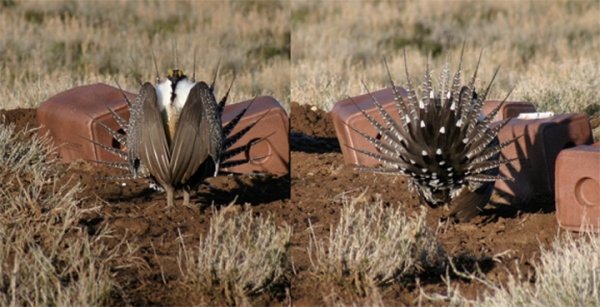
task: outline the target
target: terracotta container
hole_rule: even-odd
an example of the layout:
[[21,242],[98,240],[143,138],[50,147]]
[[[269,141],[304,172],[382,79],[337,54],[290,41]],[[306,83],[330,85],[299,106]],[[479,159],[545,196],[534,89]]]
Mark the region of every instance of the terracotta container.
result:
[[[351,127],[373,137],[378,137],[376,130],[369,122],[367,118],[362,114],[361,109],[381,123],[383,119],[380,113],[369,94],[365,94],[357,97],[350,98],[337,102],[331,112],[332,119],[344,158],[346,164],[353,165],[374,166],[378,164],[376,160],[358,152],[350,148],[358,148],[372,152],[377,152],[376,148],[359,134],[350,128]],[[371,93],[384,108],[395,120],[399,120],[398,110],[395,106],[395,100],[392,88],[388,88]],[[406,96],[405,89],[400,89],[401,95]]]
[[556,181],[555,185],[556,207],[556,214],[559,225],[563,228],[574,231],[585,230],[600,231],[600,142],[593,145],[583,145],[561,151],[556,160]]
[[504,158],[508,159],[515,158],[519,159],[500,167],[500,172],[503,176],[514,178],[514,181],[496,181],[495,190],[509,202],[515,204],[523,203],[532,206],[537,202],[541,205],[551,203],[554,197],[555,171],[555,162],[558,155],[561,150],[579,145],[593,143],[590,124],[588,118],[585,114],[562,114],[555,116],[541,119],[527,120],[514,118],[498,133],[499,142],[505,142],[517,136],[521,136],[516,142],[504,148],[501,153]]
[[[68,162],[79,159],[113,161],[121,161],[118,157],[93,144],[90,140],[115,147],[120,146],[101,125],[105,125],[116,131],[120,126],[113,120],[108,107],[127,120],[129,116],[129,111],[122,93],[119,89],[102,83],[91,85],[77,87],[58,94],[45,101],[37,110],[37,119],[41,126],[40,133],[49,133],[57,147],[60,156],[64,162]],[[136,94],[125,92],[131,100],[135,99]]]
[[[492,121],[497,121],[505,119],[510,118],[518,117],[520,113],[529,113],[536,112],[536,108],[532,103],[526,102],[506,101],[500,109]],[[485,101],[482,107],[481,113],[485,115],[488,114],[502,102],[498,100]]]
[[[37,119],[42,127],[39,133],[49,133],[58,149],[58,153],[64,162],[68,162],[79,159],[92,160],[115,161],[122,162],[119,158],[94,144],[89,140],[115,147],[119,147],[118,142],[102,127],[102,123],[116,131],[119,127],[112,117],[108,108],[113,110],[128,121],[129,111],[122,93],[119,89],[105,84],[98,83],[91,85],[78,87],[55,95],[40,106],[37,111]],[[238,131],[260,118],[259,122],[249,131],[247,135],[234,144],[234,148],[250,141],[268,137],[267,139],[254,145],[248,152],[239,154],[231,159],[250,158],[250,163],[229,168],[228,171],[241,173],[257,171],[262,172],[269,172],[280,175],[289,172],[289,147],[288,132],[289,126],[287,114],[276,100],[270,97],[258,97],[232,133]],[[238,104],[226,105],[222,119],[224,125],[239,113],[251,101],[246,101]],[[125,92],[131,100],[135,99],[136,94]]]
[[[283,175],[289,173],[289,163],[290,159],[289,142],[289,122],[287,114],[278,101],[271,97],[263,96],[256,99],[231,134],[232,135],[257,121],[256,125],[243,137],[239,141],[234,144],[232,148],[245,145],[254,140],[262,140],[251,146],[248,152],[238,154],[229,160],[234,160],[247,159],[251,162],[224,169],[228,171],[239,173],[262,172],[266,172],[278,175]],[[224,126],[250,103],[251,99],[246,101],[226,106],[222,118]]]

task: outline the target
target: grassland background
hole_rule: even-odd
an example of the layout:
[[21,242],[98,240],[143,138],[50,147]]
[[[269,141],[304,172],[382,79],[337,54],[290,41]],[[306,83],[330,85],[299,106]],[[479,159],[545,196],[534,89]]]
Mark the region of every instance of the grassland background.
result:
[[287,106],[289,101],[290,51],[289,5],[284,1],[253,2],[245,1],[34,1],[0,0],[0,98],[0,108],[33,107],[59,92],[75,86],[99,82],[115,85],[116,80],[127,90],[137,93],[139,86],[136,79],[154,81],[155,72],[151,50],[156,54],[160,72],[163,77],[175,63],[175,53],[179,66],[192,75],[194,49],[198,50],[196,74],[198,79],[210,81],[217,62],[221,60],[222,76],[218,83],[224,91],[234,71],[237,75],[230,102],[245,100],[257,95],[272,95]]
[[389,62],[395,82],[403,84],[405,80],[402,50],[407,50],[408,68],[414,80],[421,78],[428,55],[432,57],[434,76],[439,75],[443,64],[448,59],[452,70],[458,65],[461,47],[465,43],[464,69],[468,77],[472,73],[479,53],[483,50],[479,82],[483,85],[489,81],[495,68],[501,66],[491,97],[501,98],[514,87],[510,100],[526,100],[535,103],[539,110],[561,112],[583,112],[600,116],[600,1],[373,1],[335,1],[321,2],[306,0],[292,1],[292,48],[291,99],[300,103],[314,105],[329,111],[337,100],[366,92],[361,85],[362,79],[374,90],[390,86],[383,63],[384,56]]

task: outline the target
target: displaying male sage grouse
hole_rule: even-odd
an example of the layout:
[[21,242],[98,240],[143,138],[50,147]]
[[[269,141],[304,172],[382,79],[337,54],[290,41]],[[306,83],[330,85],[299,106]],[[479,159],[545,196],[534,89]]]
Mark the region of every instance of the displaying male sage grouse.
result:
[[130,111],[129,122],[109,108],[114,119],[125,133],[121,134],[105,125],[103,126],[126,150],[115,148],[102,144],[95,143],[125,160],[123,163],[100,162],[129,172],[123,179],[148,178],[166,191],[168,208],[174,203],[174,192],[182,189],[184,197],[183,204],[187,206],[190,200],[190,191],[195,188],[209,176],[216,176],[220,167],[224,168],[248,162],[248,160],[226,161],[234,156],[249,149],[256,141],[234,148],[229,148],[253,127],[256,122],[231,135],[232,131],[250,106],[244,109],[225,126],[222,126],[221,116],[228,96],[231,89],[231,85],[222,99],[217,103],[214,93],[215,78],[210,86],[202,81],[196,82],[194,76],[190,79],[180,69],[172,69],[165,80],[161,80],[157,73],[157,86],[147,82],[143,84],[135,100],[131,101],[124,95]]
[[485,117],[481,115],[481,109],[498,70],[494,74],[488,86],[480,96],[476,91],[475,85],[479,60],[472,77],[467,85],[461,85],[462,55],[456,73],[451,77],[448,63],[443,67],[437,91],[433,88],[430,67],[426,68],[419,94],[418,95],[409,76],[405,55],[404,60],[407,81],[406,86],[406,97],[402,97],[399,89],[394,83],[386,63],[386,68],[395,96],[395,106],[400,120],[396,121],[371,94],[372,99],[384,121],[379,122],[362,110],[360,110],[382,138],[370,136],[351,127],[355,131],[371,143],[378,151],[372,152],[357,148],[352,149],[380,161],[380,165],[376,167],[358,167],[365,171],[388,174],[400,174],[408,176],[409,190],[417,192],[421,200],[430,205],[450,203],[452,207],[451,216],[461,221],[468,220],[477,215],[481,209],[490,200],[495,180],[511,180],[498,174],[498,167],[513,160],[500,159],[499,154],[502,148],[515,141],[514,139],[499,145],[496,137],[500,129],[507,123],[509,119],[492,124],[492,120],[506,99]]

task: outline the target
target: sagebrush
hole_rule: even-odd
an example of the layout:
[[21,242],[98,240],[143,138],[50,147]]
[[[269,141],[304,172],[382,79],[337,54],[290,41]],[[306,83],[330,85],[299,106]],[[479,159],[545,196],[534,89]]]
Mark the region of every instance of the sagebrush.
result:
[[254,217],[251,210],[228,217],[223,210],[211,217],[209,232],[194,246],[186,246],[181,236],[182,243],[178,260],[182,275],[181,282],[186,286],[193,290],[230,305],[247,305],[252,296],[256,295],[285,280],[285,275],[289,265],[288,261],[288,245],[292,234],[290,226],[285,225],[279,228],[270,217]]
[[463,295],[458,286],[448,278],[446,279],[447,291],[445,295],[436,294],[432,295],[422,292],[422,298],[444,301],[454,306],[556,306],[598,306],[600,302],[600,235],[596,233],[584,232],[580,234],[565,233],[557,237],[550,248],[541,248],[541,255],[538,261],[533,262],[533,271],[526,274],[517,268],[514,273],[510,274],[505,285],[492,282],[482,272],[470,273],[459,272],[454,268],[456,274],[473,282],[479,282],[485,284],[489,290],[479,294],[475,299],[470,299]]
[[111,272],[111,267],[118,265],[127,265],[128,261],[132,260],[130,252],[122,253],[118,246],[110,249],[100,242],[110,234],[108,228],[101,228],[92,236],[80,224],[87,214],[98,209],[94,207],[86,209],[80,208],[79,185],[61,181],[56,168],[55,154],[47,138],[38,137],[35,130],[15,131],[13,126],[0,124],[0,177],[3,181],[0,190],[0,306],[26,305],[83,306],[108,304],[113,293],[118,290],[118,286]]
[[386,286],[398,281],[407,276],[421,272],[426,269],[436,270],[442,268],[445,261],[445,253],[441,245],[437,241],[435,234],[427,227],[425,219],[425,209],[415,216],[408,215],[401,207],[397,208],[386,207],[381,200],[374,203],[365,203],[363,199],[364,193],[361,198],[345,199],[338,224],[330,233],[329,238],[322,240],[315,237],[314,232],[309,245],[308,252],[311,259],[312,269],[316,276],[323,280],[349,286],[362,296],[371,295],[380,287]]

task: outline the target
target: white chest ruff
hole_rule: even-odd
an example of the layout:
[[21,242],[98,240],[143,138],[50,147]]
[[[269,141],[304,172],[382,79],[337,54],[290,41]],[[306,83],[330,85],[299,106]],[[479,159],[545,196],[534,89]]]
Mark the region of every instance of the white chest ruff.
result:
[[156,86],[157,102],[161,112],[166,112],[168,122],[169,121],[177,121],[179,114],[186,102],[190,91],[195,84],[195,83],[187,79],[179,80],[176,85],[174,95],[173,94],[172,82],[167,79]]

